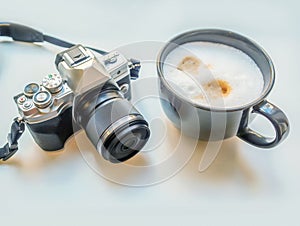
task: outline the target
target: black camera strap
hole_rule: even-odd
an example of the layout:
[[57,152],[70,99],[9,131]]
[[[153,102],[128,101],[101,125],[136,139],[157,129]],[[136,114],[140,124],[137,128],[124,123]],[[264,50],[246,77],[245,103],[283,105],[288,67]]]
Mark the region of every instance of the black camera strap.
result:
[[[32,43],[36,43],[47,42],[60,47],[69,48],[75,45],[75,44],[53,37],[45,34],[30,27],[18,24],[7,22],[0,22],[0,36],[11,37],[14,41],[18,41]],[[7,142],[0,150],[0,160],[5,161],[11,157],[17,152],[18,148],[18,141],[21,136],[25,130],[25,125],[23,119],[15,118],[11,126],[11,130],[7,138]],[[131,64],[130,67],[130,76],[132,80],[138,79],[140,68],[141,68],[140,61],[134,59],[130,59]],[[86,47],[102,55],[108,54],[106,53],[108,52],[101,50],[90,47]]]
[[[30,27],[18,24],[5,22],[0,22],[0,36],[5,36],[10,37],[15,41],[27,42],[32,43],[47,42],[52,44],[55,45],[66,48],[69,48],[75,45],[75,44],[44,34],[41,32],[34,29]],[[102,55],[106,54],[108,52],[90,47],[86,47]]]
[[[2,36],[11,37],[14,41],[18,41],[32,43],[36,43],[47,42],[60,47],[69,48],[75,46],[75,44],[62,40],[58,38],[43,34],[43,33],[34,29],[30,27],[14,23],[4,22],[0,22],[0,36]],[[130,59],[131,64],[130,65],[130,76],[132,80],[136,80],[139,76],[139,72],[141,67],[140,62],[140,61],[134,59]],[[108,52],[94,48],[90,47],[86,47],[102,55],[104,55],[108,53]]]
[[4,161],[8,160],[8,159],[16,153],[18,149],[18,141],[22,134],[24,133],[25,129],[25,125],[22,119],[18,118],[15,118],[11,126],[11,130],[7,138],[7,143],[1,148],[0,149],[0,159]]

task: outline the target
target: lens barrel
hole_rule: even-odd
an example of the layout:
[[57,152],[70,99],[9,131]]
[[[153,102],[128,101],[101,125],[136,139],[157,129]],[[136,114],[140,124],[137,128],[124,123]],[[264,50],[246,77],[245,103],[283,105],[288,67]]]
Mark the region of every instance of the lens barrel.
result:
[[114,85],[114,81],[110,80],[100,88],[91,90],[76,98],[74,105],[74,119],[85,131],[87,135],[93,144],[105,159],[113,163],[117,163],[125,161],[137,154],[144,146],[148,140],[150,135],[148,124],[143,117],[132,105],[127,99],[124,99],[119,89]]

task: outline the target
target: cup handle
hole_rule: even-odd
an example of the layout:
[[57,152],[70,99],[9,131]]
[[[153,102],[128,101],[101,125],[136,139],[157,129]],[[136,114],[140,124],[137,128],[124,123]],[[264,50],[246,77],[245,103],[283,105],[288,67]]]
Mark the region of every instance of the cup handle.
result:
[[254,106],[251,113],[256,113],[261,115],[267,118],[272,124],[276,133],[275,137],[271,138],[270,137],[266,137],[248,127],[249,111],[244,112],[242,120],[237,136],[243,140],[255,146],[262,148],[271,148],[277,145],[286,138],[289,132],[289,122],[287,116],[277,107],[271,103],[265,100],[260,103]]

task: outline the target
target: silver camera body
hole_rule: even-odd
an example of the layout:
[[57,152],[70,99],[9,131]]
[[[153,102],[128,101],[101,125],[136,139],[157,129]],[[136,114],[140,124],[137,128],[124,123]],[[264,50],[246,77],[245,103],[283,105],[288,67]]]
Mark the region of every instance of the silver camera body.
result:
[[[55,63],[60,74],[50,74],[44,77],[41,83],[31,83],[25,86],[24,91],[13,98],[18,108],[19,113],[24,120],[36,143],[43,149],[47,151],[55,151],[63,148],[66,140],[80,127],[74,128],[77,122],[74,123],[73,106],[76,98],[80,99],[82,95],[94,89],[99,89],[99,85],[107,87],[115,92],[117,96],[114,100],[122,99],[129,100],[131,97],[130,72],[130,62],[121,54],[116,51],[111,52],[103,56],[96,58],[92,52],[79,44],[69,49],[58,54]],[[135,109],[132,115],[136,116],[135,120],[139,120],[142,118]],[[106,155],[106,159],[115,162],[110,157]],[[148,130],[148,124],[144,123],[147,128]],[[100,136],[99,133],[94,136]]]
[[30,83],[25,86],[23,92],[19,94],[14,97],[15,103],[17,104],[18,110],[20,115],[27,124],[38,124],[56,117],[63,111],[68,108],[72,107],[74,96],[73,92],[65,81],[64,82],[59,74],[50,74],[45,76],[40,84],[36,83]]
[[[127,60],[124,56],[117,51],[113,51],[103,56],[96,58],[92,52],[88,49],[81,45],[77,45],[57,55],[55,62],[57,68],[61,75],[67,82],[71,89],[77,94],[83,93],[87,90],[99,85],[99,83],[103,83],[106,80],[111,78],[116,82],[125,98],[129,100],[131,99],[131,91],[130,68],[132,64],[131,62]],[[103,76],[99,76],[100,73]]]

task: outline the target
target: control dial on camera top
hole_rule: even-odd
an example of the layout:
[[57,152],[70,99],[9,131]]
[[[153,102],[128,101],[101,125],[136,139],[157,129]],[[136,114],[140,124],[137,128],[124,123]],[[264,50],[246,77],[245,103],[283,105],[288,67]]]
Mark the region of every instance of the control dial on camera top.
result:
[[44,108],[48,107],[51,103],[52,100],[51,95],[48,91],[40,91],[34,95],[33,98],[33,103],[39,108]]
[[30,98],[31,97],[40,90],[40,86],[36,83],[29,83],[29,84],[25,86],[24,91],[25,96]]
[[43,80],[42,81],[42,85],[52,93],[56,93],[60,91],[62,89],[62,85],[63,81],[61,76],[57,74],[50,74],[46,76],[45,76]]

